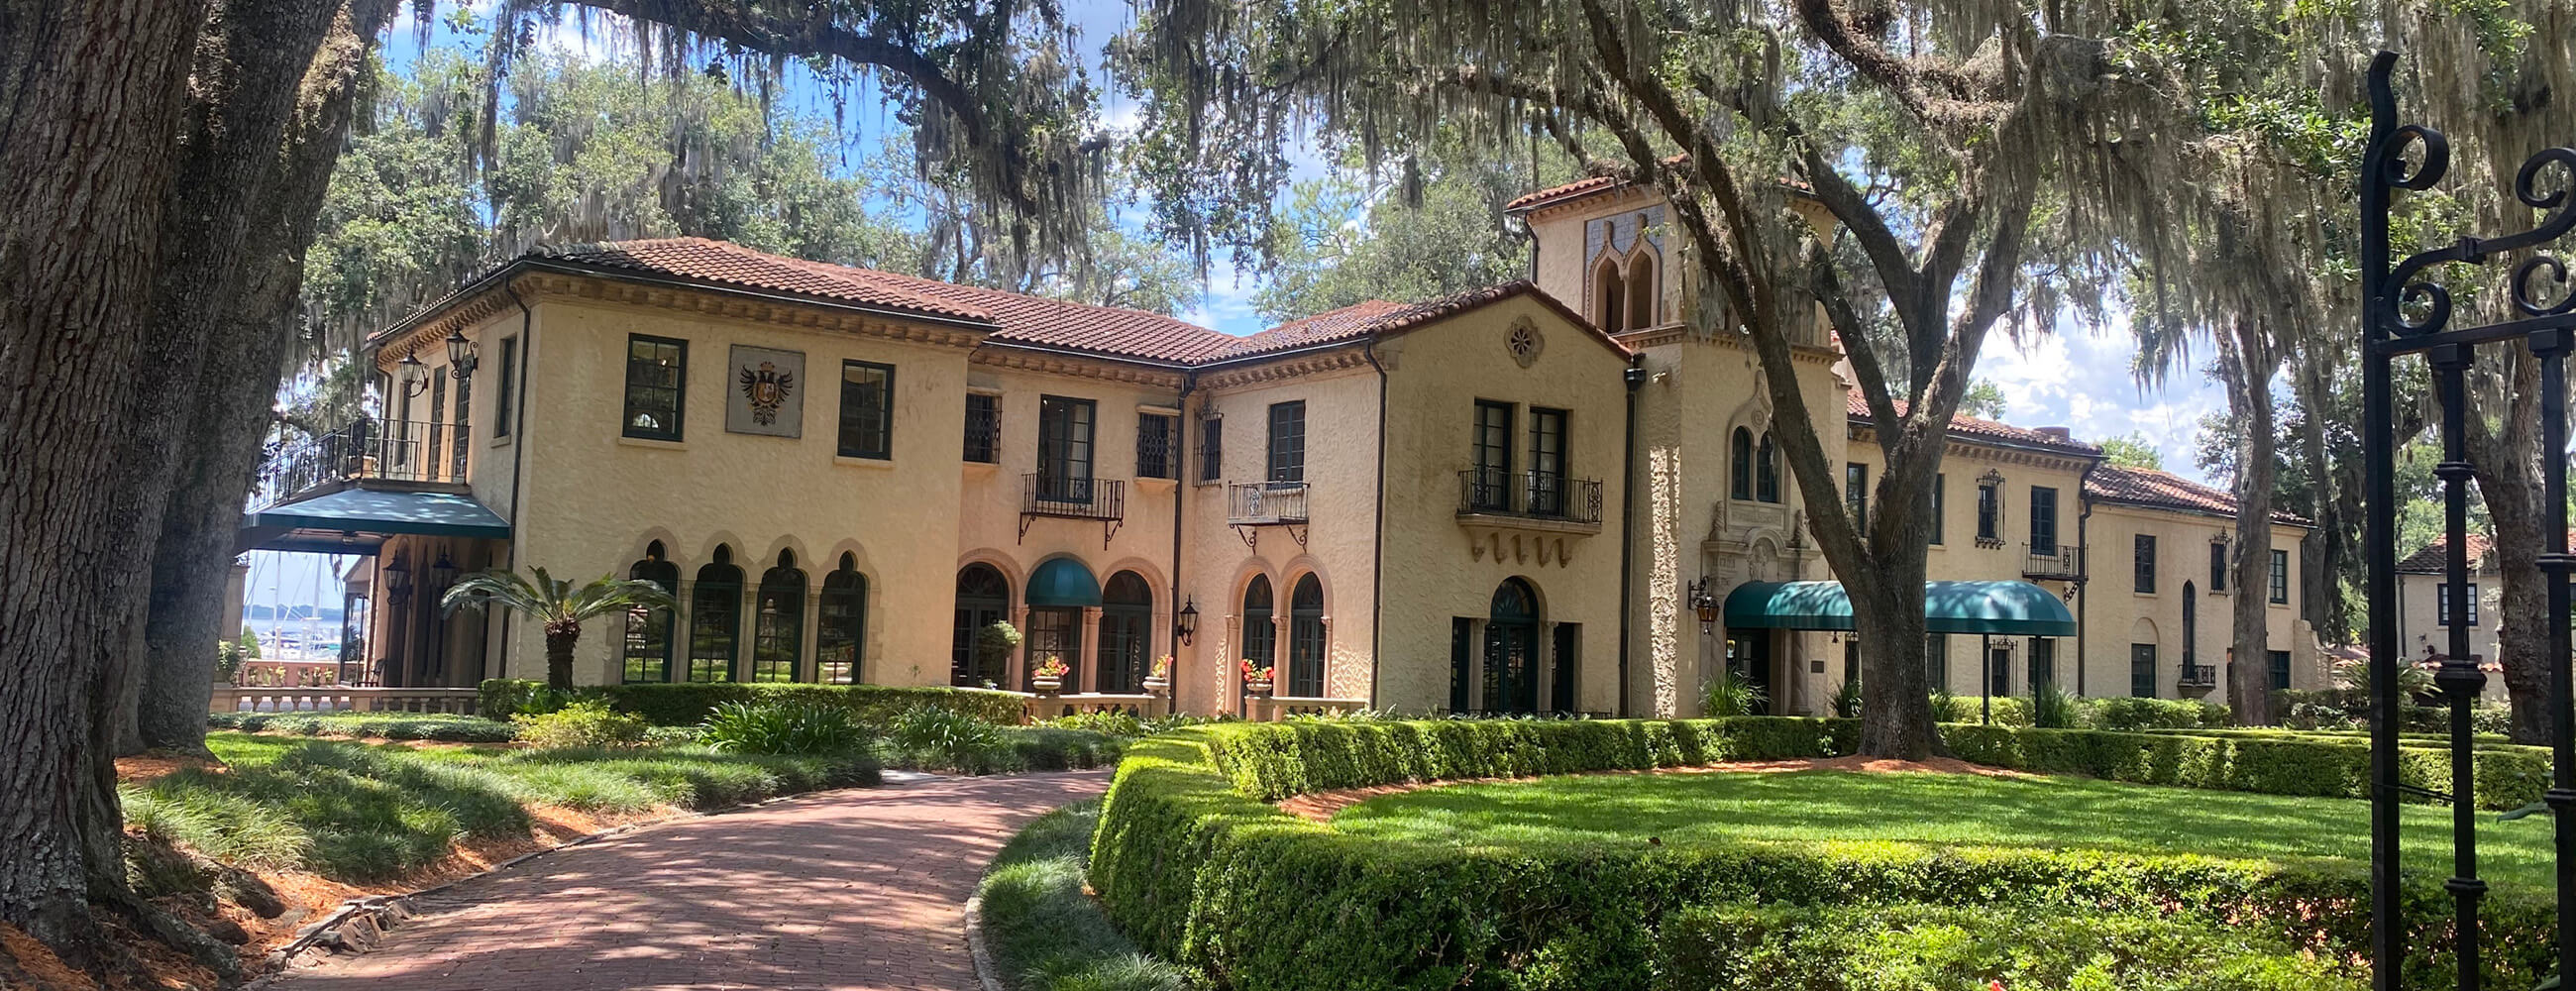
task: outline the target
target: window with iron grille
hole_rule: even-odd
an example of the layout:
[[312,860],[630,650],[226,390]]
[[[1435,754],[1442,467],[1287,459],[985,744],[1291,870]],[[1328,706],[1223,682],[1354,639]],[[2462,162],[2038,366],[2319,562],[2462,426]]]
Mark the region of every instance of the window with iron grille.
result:
[[1150,413],[1141,413],[1139,419],[1136,454],[1137,475],[1146,478],[1178,478],[1178,469],[1173,446],[1177,420],[1174,416]]
[[983,393],[968,393],[966,397],[963,442],[963,460],[972,463],[996,463],[998,459],[998,445],[1000,433],[1000,422],[997,396]]
[[1979,484],[1977,508],[1977,538],[1981,541],[1993,542],[2000,546],[2000,482],[1987,482]]
[[884,460],[891,458],[892,382],[896,370],[892,366],[867,362],[844,361],[840,398],[838,455],[846,457]]
[[686,342],[643,335],[630,335],[623,410],[622,435],[633,438],[675,441],[681,440],[685,380]]
[[2267,670],[2271,689],[2278,691],[2285,691],[2291,689],[2291,655],[2289,651],[2271,650],[2267,652]]
[[2131,692],[2134,697],[2153,698],[2157,696],[2156,681],[2156,644],[2132,643],[2131,648]]
[[1200,481],[1217,481],[1223,479],[1222,464],[1222,417],[1211,416],[1201,419],[1199,448],[1201,463]]

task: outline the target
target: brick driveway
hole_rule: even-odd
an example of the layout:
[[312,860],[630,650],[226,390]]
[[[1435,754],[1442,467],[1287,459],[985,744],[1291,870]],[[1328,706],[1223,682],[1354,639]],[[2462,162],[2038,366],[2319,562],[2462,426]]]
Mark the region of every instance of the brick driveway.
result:
[[280,983],[291,991],[369,988],[417,991],[608,991],[612,989],[748,988],[853,991],[970,991],[977,986],[962,936],[962,910],[988,861],[1019,826],[1047,809],[1103,792],[1109,772],[1092,772],[951,779],[806,796],[736,813],[672,822],[543,856],[416,900],[422,913],[372,953],[335,959]]

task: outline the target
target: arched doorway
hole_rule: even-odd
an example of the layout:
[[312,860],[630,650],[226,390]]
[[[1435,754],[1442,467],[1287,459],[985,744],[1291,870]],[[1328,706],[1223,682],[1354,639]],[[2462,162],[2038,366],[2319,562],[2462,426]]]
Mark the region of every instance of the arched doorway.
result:
[[797,680],[801,651],[806,580],[791,550],[782,549],[774,566],[763,574],[755,602],[751,682],[791,682]]
[[978,649],[979,636],[985,628],[1008,619],[1010,604],[1010,584],[996,568],[984,563],[972,563],[959,570],[956,581],[952,651],[952,686],[980,687],[987,683],[999,684],[1005,677],[1008,660],[1007,652],[982,651]]
[[1113,575],[1103,589],[1099,652],[1100,667],[1095,690],[1113,694],[1131,694],[1141,692],[1151,646],[1152,593],[1149,585],[1133,571],[1121,571]]
[[713,560],[698,571],[691,596],[688,681],[696,682],[734,681],[734,664],[737,657],[743,584],[743,569],[732,563],[730,546],[719,545],[713,553]]
[[839,560],[838,567],[824,578],[818,602],[816,681],[828,684],[853,684],[858,682],[863,649],[866,614],[866,578],[856,570],[854,554],[844,553]]
[[1317,698],[1324,695],[1326,640],[1324,621],[1324,598],[1317,575],[1309,573],[1300,578],[1292,588],[1290,615],[1290,652],[1286,683],[1290,697]]
[[1246,588],[1241,611],[1242,633],[1242,659],[1258,667],[1271,668],[1275,679],[1277,629],[1274,619],[1274,595],[1271,583],[1266,576],[1255,576]]
[[1539,709],[1539,607],[1534,589],[1523,579],[1511,577],[1498,586],[1491,600],[1484,647],[1482,712],[1533,713]]
[[[657,607],[638,605],[628,610],[623,647],[623,670],[621,680],[628,683],[659,683],[671,680],[676,610],[668,606]],[[679,586],[679,571],[676,565],[666,559],[664,545],[658,540],[650,543],[643,559],[634,563],[629,572],[629,579],[653,582],[666,593],[675,595]]]

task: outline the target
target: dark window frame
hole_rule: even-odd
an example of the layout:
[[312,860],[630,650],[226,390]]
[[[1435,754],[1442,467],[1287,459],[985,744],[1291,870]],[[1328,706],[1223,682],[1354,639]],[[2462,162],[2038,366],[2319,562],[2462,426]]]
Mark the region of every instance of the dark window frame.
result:
[[2460,612],[2465,618],[2464,626],[2475,627],[2479,625],[2477,598],[2479,583],[2471,582],[2465,584],[2466,593],[2464,597],[2453,596],[2449,582],[2436,583],[2437,595],[2437,626],[2452,626],[2454,613],[2453,604],[2455,598],[2465,603]]
[[1306,429],[1306,401],[1291,400],[1269,404],[1266,415],[1268,434],[1265,449],[1265,482],[1278,485],[1300,485],[1305,479]]
[[1747,427],[1738,427],[1733,432],[1730,442],[1730,451],[1732,463],[1730,467],[1730,498],[1740,501],[1752,501],[1754,494],[1754,441],[1752,432]]
[[[965,397],[961,458],[967,463],[996,464],[1000,461],[1001,409],[1000,396],[992,393],[969,391]],[[979,422],[978,406],[983,407]]]
[[2131,642],[2130,650],[2131,697],[2157,698],[2156,684],[2157,644]]
[[2266,650],[2266,667],[2271,689],[2277,691],[2288,691],[2291,686],[2291,652],[2283,650]]
[[[863,684],[868,584],[866,575],[855,568],[854,555],[844,554],[838,567],[824,575],[816,601],[814,681],[826,684]],[[846,672],[832,671],[845,666]]]
[[1931,495],[1931,516],[1929,537],[1927,543],[1931,545],[1943,545],[1945,541],[1945,528],[1944,521],[1946,497],[1946,473],[1936,472],[1935,481]]
[[2156,594],[2157,537],[2150,534],[2135,534],[2133,538],[2133,591],[2143,594]]
[[[764,572],[752,598],[751,614],[753,627],[748,681],[756,683],[794,683],[802,680],[806,590],[810,585],[804,571],[797,564],[791,552],[783,551],[776,564]],[[774,613],[763,606],[774,603]]]
[[2030,489],[2030,553],[2054,555],[2059,547],[2058,534],[2058,488],[2033,485]]
[[513,434],[512,420],[516,406],[515,401],[519,338],[516,334],[501,340],[499,349],[497,383],[495,395],[496,408],[493,435],[496,440],[509,437]]
[[1471,460],[1474,466],[1473,504],[1479,509],[1508,512],[1511,508],[1510,481],[1514,465],[1517,410],[1515,404],[1478,398],[1474,404],[1474,419],[1471,424]]
[[1978,486],[1977,527],[1977,540],[2001,543],[2001,514],[2002,482],[1981,482]]
[[1755,468],[1754,495],[1755,501],[1768,504],[1779,504],[1783,501],[1778,450],[1772,432],[1766,431],[1759,435],[1755,450]]
[[2289,603],[2289,568],[2287,551],[2282,549],[2272,549],[2269,573],[2269,595],[2268,600],[2269,604],[2285,605]]
[[[626,371],[623,377],[621,436],[637,439],[679,442],[684,438],[688,358],[688,341],[641,334],[629,334],[625,355]],[[660,367],[657,359],[638,359],[635,352],[639,344],[670,348],[674,351],[672,385],[639,384],[636,377],[639,369]],[[667,412],[670,422],[667,430],[636,426],[638,413]],[[659,406],[638,406],[637,391],[670,393],[670,402],[667,408]]]
[[1867,463],[1847,462],[1845,476],[1845,509],[1856,530],[1866,531],[1868,527],[1868,481],[1869,469]]
[[1177,479],[1180,474],[1177,453],[1178,415],[1140,411],[1138,415],[1136,470],[1138,478]]
[[1223,481],[1223,418],[1220,414],[1200,418],[1201,428],[1198,449],[1200,460],[1200,481],[1204,483]]
[[[838,413],[837,454],[842,457],[878,460],[891,460],[896,368],[891,364],[853,360],[843,360]],[[871,410],[864,401],[867,385],[850,379],[852,372],[874,372],[882,376],[875,386],[876,400]],[[854,443],[854,430],[858,435]]]
[[2227,544],[2213,541],[2210,545],[2210,568],[2209,587],[2212,594],[2228,592],[2227,575],[2229,568]]
[[[1097,474],[1098,403],[1094,400],[1067,396],[1041,395],[1038,427],[1037,466],[1042,496],[1052,501],[1089,503]],[[1061,437],[1051,437],[1052,423],[1062,419]]]
[[[1551,516],[1563,514],[1566,508],[1566,481],[1570,476],[1570,411],[1561,408],[1530,406],[1527,435],[1529,446],[1528,510],[1535,514]],[[1552,451],[1547,448],[1551,438],[1555,447]]]

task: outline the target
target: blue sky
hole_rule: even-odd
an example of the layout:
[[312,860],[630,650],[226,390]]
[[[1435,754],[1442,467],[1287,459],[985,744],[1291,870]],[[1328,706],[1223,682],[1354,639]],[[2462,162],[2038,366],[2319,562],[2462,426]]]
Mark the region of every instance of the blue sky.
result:
[[[2224,395],[2197,370],[2176,375],[2155,390],[2143,388],[2129,374],[2135,347],[2123,332],[2095,335],[2061,320],[2062,333],[2017,342],[1999,334],[1989,338],[1976,374],[1999,385],[2007,399],[2006,419],[2022,426],[2067,426],[2082,440],[2139,434],[2162,453],[2167,470],[2207,482],[2192,460],[2199,420],[2206,412],[2225,409]],[[338,601],[337,581],[328,576],[325,557],[254,552],[250,602],[276,604]],[[1249,334],[1267,325],[1251,305],[1259,279],[1220,268],[1209,274],[1204,301],[1183,318],[1231,334]],[[574,21],[543,33],[538,42],[552,49],[599,59],[629,43],[603,19],[594,19],[587,31]],[[1095,47],[1132,22],[1125,0],[1075,0],[1065,6],[1087,45]],[[883,106],[860,101],[843,116],[852,163],[862,161],[878,147],[891,124]],[[790,106],[829,120],[834,113],[821,84],[800,67],[791,65],[781,100]],[[421,51],[415,31],[406,19],[385,39],[384,58],[398,71]],[[1113,128],[1132,121],[1134,107],[1107,90],[1103,115]],[[432,46],[479,46],[481,39],[456,35],[441,23],[428,40]],[[1325,165],[1316,155],[1292,155],[1301,177],[1321,177]],[[864,87],[855,96],[873,95]]]

